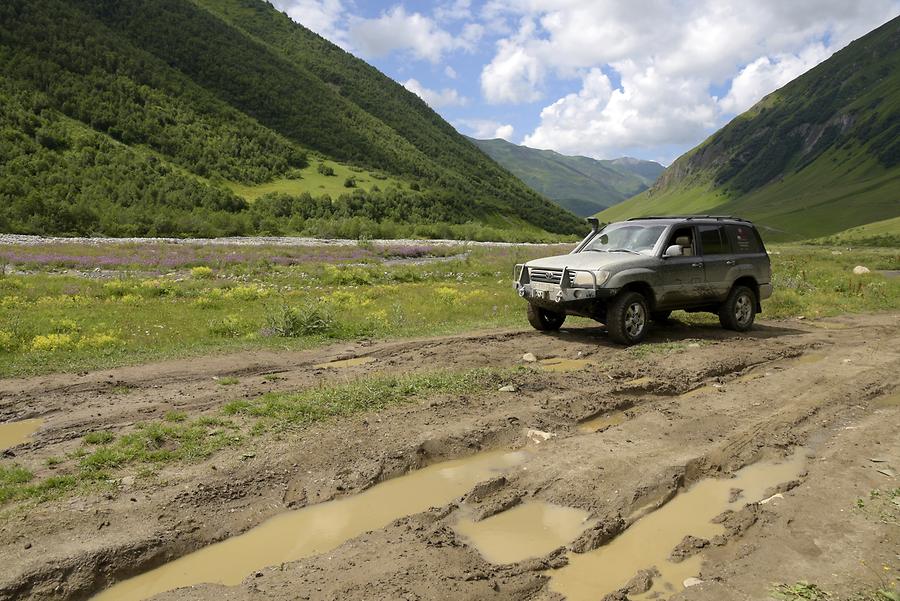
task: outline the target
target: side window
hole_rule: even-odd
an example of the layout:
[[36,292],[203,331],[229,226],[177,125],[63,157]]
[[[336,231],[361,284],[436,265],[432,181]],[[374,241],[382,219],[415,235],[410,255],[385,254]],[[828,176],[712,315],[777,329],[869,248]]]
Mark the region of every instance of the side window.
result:
[[728,236],[736,253],[741,254],[752,254],[761,252],[758,237],[752,228],[746,226],[728,225],[727,230]]
[[702,250],[702,254],[706,256],[711,255],[726,254],[730,253],[730,248],[727,240],[725,237],[724,227],[716,225],[714,226],[700,226],[700,238]]
[[682,247],[682,252],[683,256],[694,256],[694,250],[692,227],[684,227],[682,228],[677,228],[670,236],[665,248],[671,245],[678,245]]

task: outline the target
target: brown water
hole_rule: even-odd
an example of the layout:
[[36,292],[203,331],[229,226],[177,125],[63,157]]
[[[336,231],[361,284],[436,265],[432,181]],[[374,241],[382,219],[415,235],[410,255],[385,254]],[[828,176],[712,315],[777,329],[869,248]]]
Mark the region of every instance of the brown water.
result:
[[628,419],[626,415],[623,411],[616,410],[585,421],[578,425],[578,431],[584,433],[592,433],[607,429],[621,424]]
[[[640,519],[608,544],[585,554],[568,553],[569,564],[561,569],[550,572],[550,589],[565,596],[568,601],[597,600],[622,587],[641,570],[655,566],[660,572],[647,596],[657,593],[668,595],[683,590],[683,582],[686,578],[698,575],[703,558],[698,554],[679,563],[670,562],[667,557],[686,535],[708,538],[724,532],[723,526],[711,523],[712,519],[727,509],[738,510],[746,503],[761,500],[767,489],[780,483],[794,479],[801,473],[805,464],[805,452],[801,451],[782,463],[762,462],[742,469],[732,479],[704,479],[660,508]],[[737,501],[729,503],[729,495],[732,488],[743,488],[743,496]]]
[[539,361],[538,364],[540,368],[546,371],[561,372],[575,371],[593,366],[594,362],[584,359],[547,358]]
[[347,359],[333,361],[314,365],[313,367],[317,369],[338,368],[347,368],[371,363],[376,361],[376,358],[372,357],[356,357]]
[[873,404],[878,407],[889,407],[900,406],[900,389],[891,394],[879,397],[873,400]]
[[396,519],[424,511],[431,507],[444,505],[469,491],[475,484],[525,462],[525,452],[485,452],[467,458],[436,464],[383,483],[357,495],[280,514],[244,534],[210,546],[114,586],[94,597],[93,601],[137,601],[173,589],[203,583],[237,584],[254,571],[326,552],[363,533],[382,528]]
[[0,424],[0,451],[19,445],[28,441],[33,433],[39,429],[43,422],[43,419],[28,419],[19,421]]
[[496,564],[509,564],[544,555],[574,540],[592,523],[588,521],[589,513],[578,509],[540,502],[528,502],[478,522],[467,519],[461,520],[454,528],[489,561]]

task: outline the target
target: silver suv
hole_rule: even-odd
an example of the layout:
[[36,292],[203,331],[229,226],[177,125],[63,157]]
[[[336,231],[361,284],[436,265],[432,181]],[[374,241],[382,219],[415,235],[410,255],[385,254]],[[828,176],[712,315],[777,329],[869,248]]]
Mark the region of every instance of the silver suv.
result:
[[590,219],[592,232],[569,254],[539,259],[515,266],[515,286],[520,296],[528,301],[527,319],[537,330],[558,330],[568,314],[592,318],[606,325],[611,339],[623,344],[636,344],[646,336],[649,320],[665,322],[673,310],[704,311],[718,314],[722,327],[738,331],[750,330],[762,301],[772,295],[770,260],[758,231],[751,222],[734,217],[691,216],[687,217],[649,217],[608,224],[601,228],[596,219]]

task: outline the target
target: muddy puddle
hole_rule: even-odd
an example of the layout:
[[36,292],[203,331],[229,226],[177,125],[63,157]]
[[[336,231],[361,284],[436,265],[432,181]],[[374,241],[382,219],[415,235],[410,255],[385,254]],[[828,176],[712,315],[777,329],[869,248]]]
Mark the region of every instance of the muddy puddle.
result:
[[336,369],[353,367],[368,364],[376,361],[376,358],[372,357],[356,357],[347,359],[339,360],[317,364],[313,366],[316,369],[328,369],[332,368]]
[[424,511],[432,507],[445,505],[466,493],[476,484],[523,463],[528,455],[524,452],[500,452],[480,453],[467,458],[439,463],[377,485],[357,495],[280,514],[244,534],[210,546],[114,586],[94,597],[92,601],[138,601],[172,589],[203,583],[217,583],[233,586],[255,571],[328,551],[365,532],[382,528],[396,519]]
[[538,366],[545,371],[558,372],[566,372],[579,370],[594,366],[595,362],[584,359],[568,359],[556,357],[539,360]]
[[591,524],[588,512],[578,509],[540,502],[528,502],[478,522],[463,518],[454,529],[487,560],[496,564],[509,564],[544,555],[575,540]]
[[[625,586],[639,571],[655,567],[661,574],[653,579],[652,588],[643,595],[630,598],[657,598],[674,594],[682,590],[684,579],[698,576],[702,560],[699,554],[678,563],[669,560],[669,555],[686,535],[708,539],[725,531],[723,526],[712,523],[713,519],[725,510],[739,510],[747,503],[762,500],[767,489],[797,477],[804,469],[806,453],[801,451],[781,463],[761,462],[738,471],[733,479],[703,479],[655,511],[641,518],[608,544],[585,554],[568,553],[569,565],[550,573],[550,589],[565,596],[568,601],[596,600]],[[730,490],[742,488],[742,495],[735,501],[729,502]]]
[[43,422],[43,419],[29,419],[19,421],[0,424],[0,451],[19,445],[28,441],[34,433],[39,429]]
[[616,410],[582,422],[577,426],[577,430],[582,433],[592,433],[599,432],[624,423],[628,418],[624,411]]
[[[900,389],[890,394],[876,398],[872,402],[873,405],[877,407],[895,407],[900,406]],[[0,448],[2,448],[2,444],[0,444]]]

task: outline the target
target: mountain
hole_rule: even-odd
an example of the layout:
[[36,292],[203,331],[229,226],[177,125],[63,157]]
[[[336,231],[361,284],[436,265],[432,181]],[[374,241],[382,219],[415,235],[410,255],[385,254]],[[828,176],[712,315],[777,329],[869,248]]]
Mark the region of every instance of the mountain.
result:
[[[294,22],[262,0],[4,0],[0,12],[0,231],[46,234],[193,235],[296,233],[331,235],[519,235],[568,234],[583,231],[582,221],[532,191],[479,151],[416,96],[375,69]],[[344,177],[336,186],[332,172]]]
[[752,219],[769,230],[769,239],[796,240],[828,235],[856,226],[900,216],[900,16],[848,45],[824,62],[769,95],[673,163],[651,189],[598,215],[604,221],[654,214],[712,213],[737,215]]
[[623,158],[612,160],[597,160],[581,156],[566,156],[550,150],[540,150],[513,144],[502,139],[480,140],[470,138],[480,149],[536,191],[553,200],[562,207],[582,216],[588,216],[620,202],[649,188],[664,169],[659,163],[630,158]]

